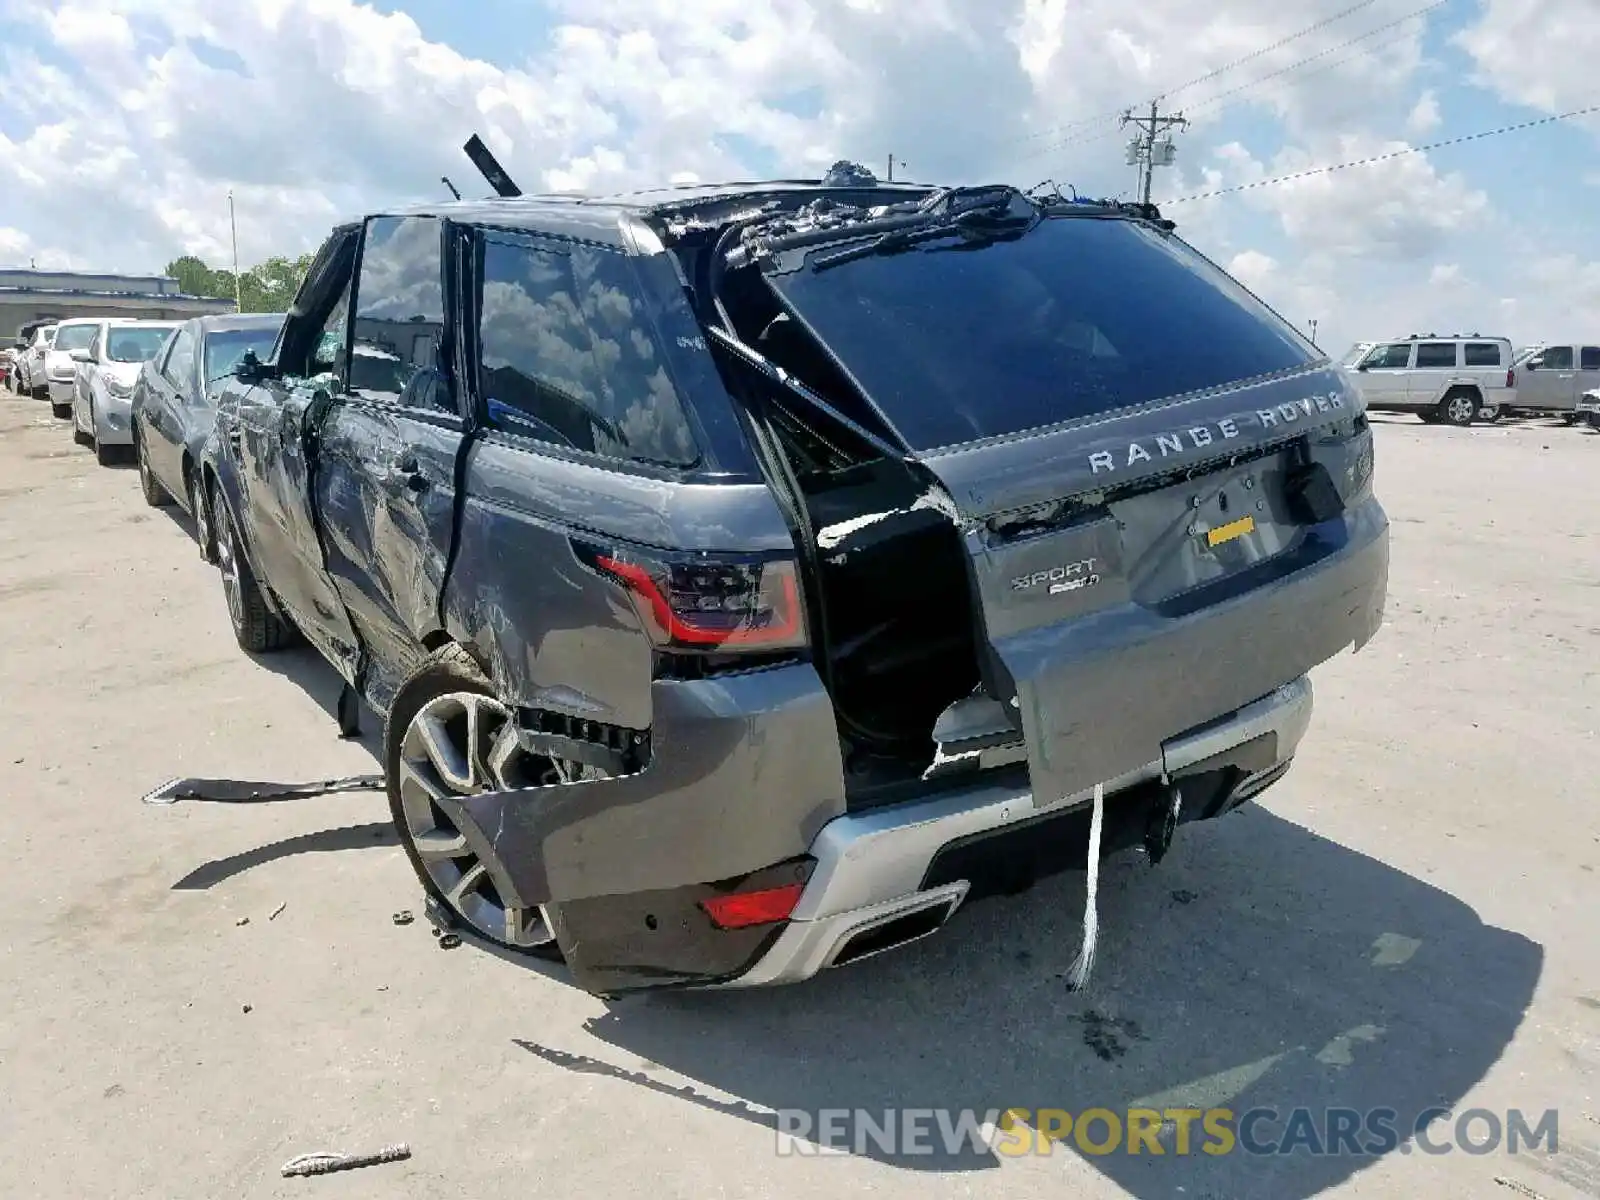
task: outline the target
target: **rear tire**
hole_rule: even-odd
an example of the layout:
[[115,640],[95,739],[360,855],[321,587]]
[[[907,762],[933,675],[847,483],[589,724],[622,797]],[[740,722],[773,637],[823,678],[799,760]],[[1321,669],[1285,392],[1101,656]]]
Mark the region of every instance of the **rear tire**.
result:
[[[383,762],[392,819],[401,845],[427,897],[474,934],[512,951],[559,962],[562,954],[540,911],[511,908],[499,895],[485,868],[450,821],[446,807],[434,798],[468,795],[500,786],[488,767],[489,751],[512,716],[496,697],[489,679],[462,647],[451,642],[431,654],[400,688],[385,721]],[[457,769],[440,771],[429,746],[441,745]]]
[[240,648],[251,653],[269,653],[281,649],[291,641],[292,629],[269,608],[260,587],[243,555],[236,529],[225,504],[213,504],[218,534],[218,554],[224,592],[232,628]]
[[60,404],[52,401],[51,406],[52,414],[55,418],[64,420],[73,418],[73,407],[71,403]]
[[1499,404],[1484,404],[1477,410],[1477,420],[1486,424],[1496,424],[1504,414]]
[[1438,407],[1438,419],[1444,423],[1459,428],[1470,427],[1477,415],[1478,409],[1482,401],[1482,396],[1470,388],[1451,389],[1441,400]]
[[1577,412],[1563,414],[1561,419],[1564,426],[1572,426],[1576,424],[1579,418]]

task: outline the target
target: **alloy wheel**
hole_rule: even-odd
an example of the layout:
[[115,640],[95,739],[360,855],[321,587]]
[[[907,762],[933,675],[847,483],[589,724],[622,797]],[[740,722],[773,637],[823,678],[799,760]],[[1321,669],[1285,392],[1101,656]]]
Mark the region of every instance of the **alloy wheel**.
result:
[[209,560],[213,553],[213,536],[211,516],[205,490],[197,473],[192,473],[189,484],[190,500],[197,540],[202,558]]
[[1470,423],[1476,412],[1476,407],[1471,397],[1464,395],[1458,395],[1449,401],[1447,411],[1450,418],[1454,423],[1464,425]]
[[225,596],[230,616],[236,630],[243,627],[243,602],[237,550],[231,519],[225,511],[220,511],[218,519],[217,557]]
[[135,434],[135,446],[136,462],[141,485],[147,497],[152,494],[152,479],[147,459],[145,445],[143,437]]
[[502,898],[488,870],[449,815],[452,799],[487,791],[498,784],[499,774],[490,762],[505,762],[504,736],[510,729],[510,710],[491,697],[468,691],[437,696],[413,716],[402,741],[399,759],[399,787],[408,835],[430,880],[449,907],[485,937],[524,949],[550,942],[551,936],[540,909],[512,907]]

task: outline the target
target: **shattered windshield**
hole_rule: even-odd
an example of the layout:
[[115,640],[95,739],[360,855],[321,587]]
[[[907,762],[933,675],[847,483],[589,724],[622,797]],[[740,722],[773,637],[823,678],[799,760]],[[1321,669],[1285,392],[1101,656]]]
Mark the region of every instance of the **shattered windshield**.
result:
[[276,343],[279,327],[275,325],[270,327],[212,330],[204,339],[204,379],[214,381],[233,374],[248,351],[254,351],[258,359],[267,359]]
[[816,260],[837,250],[815,251],[804,266],[771,276],[772,283],[829,346],[914,450],[927,450],[1020,432],[1309,365],[1321,355],[1245,289],[1179,241],[1134,221],[1074,216],[1047,218],[1019,239],[962,242],[932,241],[888,255],[867,255],[833,269],[818,270]]

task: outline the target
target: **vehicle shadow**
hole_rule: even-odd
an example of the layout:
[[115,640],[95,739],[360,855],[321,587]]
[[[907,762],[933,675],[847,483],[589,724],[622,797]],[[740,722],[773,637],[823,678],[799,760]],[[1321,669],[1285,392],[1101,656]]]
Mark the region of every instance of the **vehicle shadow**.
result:
[[[343,681],[339,675],[314,648],[303,643],[268,654],[250,654],[251,660],[264,669],[281,676],[299,688],[327,714],[330,723],[329,736],[338,737],[338,701]],[[363,703],[361,711],[361,727],[359,736],[350,740],[358,742],[372,755],[376,767],[381,762],[383,721],[382,716]]]
[[[1135,852],[1109,861],[1102,881],[1099,959],[1086,992],[1070,993],[1063,978],[1079,946],[1081,872],[1048,881],[1024,896],[976,903],[935,937],[785,989],[645,995],[617,1000],[586,1028],[618,1051],[624,1068],[534,1039],[517,1044],[544,1063],[613,1077],[779,1131],[797,1128],[771,1110],[865,1109],[881,1124],[884,1109],[976,1110],[1109,1109],[1125,1120],[1128,1108],[1276,1109],[1282,1117],[1253,1126],[1252,1146],[1276,1144],[1292,1108],[1308,1109],[1325,1139],[1327,1109],[1388,1110],[1403,1143],[1422,1112],[1458,1103],[1503,1053],[1523,1018],[1542,970],[1543,948],[1519,934],[1486,926],[1469,907],[1441,890],[1261,809],[1249,808],[1207,827],[1191,827],[1156,871]],[[1056,1154],[1078,1153],[1134,1196],[1311,1197],[1373,1164],[1381,1154],[1208,1153],[1198,1119],[1186,1154],[1167,1129],[1163,1153],[1086,1153],[1073,1134],[1038,1143]],[[925,1122],[928,1155],[883,1147],[847,1123],[830,1145],[903,1168],[949,1172],[998,1168],[1005,1157],[991,1146],[946,1147],[936,1121]],[[725,1099],[652,1076],[657,1066],[699,1082]],[[1108,1141],[1106,1123],[1086,1129],[1091,1147]]]

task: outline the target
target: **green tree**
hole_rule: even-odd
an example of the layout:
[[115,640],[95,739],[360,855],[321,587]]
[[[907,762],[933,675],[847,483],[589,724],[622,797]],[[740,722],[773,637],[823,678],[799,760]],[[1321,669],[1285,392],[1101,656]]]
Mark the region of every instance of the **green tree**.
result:
[[[239,280],[238,295],[241,312],[281,312],[287,310],[314,256],[308,253],[293,259],[283,256],[274,256],[242,273]],[[235,280],[232,271],[212,268],[196,256],[185,255],[167,264],[164,273],[177,279],[184,294],[235,300]]]

